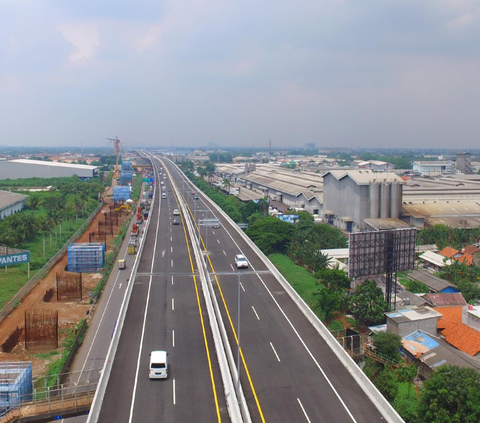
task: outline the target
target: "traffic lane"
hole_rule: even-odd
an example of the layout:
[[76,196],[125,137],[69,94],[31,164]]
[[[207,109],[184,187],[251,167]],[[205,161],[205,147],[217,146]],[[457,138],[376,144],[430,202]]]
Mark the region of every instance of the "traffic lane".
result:
[[[292,421],[304,421],[306,414],[311,421],[344,422],[351,421],[340,403],[319,370],[311,359],[310,355],[292,331],[291,326],[284,323],[284,318],[272,310],[271,300],[265,297],[264,290],[259,285],[258,277],[250,274],[242,277],[242,287],[240,291],[240,338],[243,352],[262,410],[267,421],[287,422]],[[236,331],[238,327],[237,315],[238,293],[236,278],[228,277],[229,283],[223,275],[219,278],[225,300]],[[315,407],[306,412],[299,404],[308,404],[310,396],[317,397]],[[232,349],[236,349],[235,339],[231,334],[230,341]],[[248,401],[251,409],[257,407],[253,401]],[[242,373],[242,381],[248,382]],[[227,319],[226,312],[222,310]]]
[[[384,420],[381,414],[342,362],[306,318],[303,313],[284,290],[273,275],[267,274],[260,276],[265,285],[259,280],[255,287],[260,286],[265,287],[278,305],[277,310],[281,309],[288,318],[284,317],[284,324],[279,326],[293,326],[299,335],[294,337],[302,342],[311,354],[310,361],[315,360],[328,378],[347,408],[358,422],[372,422]],[[263,297],[260,293],[253,296],[253,301]],[[281,322],[281,318],[275,318]]]
[[100,423],[108,423],[113,422],[120,423],[129,421],[132,396],[136,373],[136,366],[140,343],[149,282],[148,277],[137,276],[133,289],[122,332],[110,375],[107,387],[101,407],[99,418]]

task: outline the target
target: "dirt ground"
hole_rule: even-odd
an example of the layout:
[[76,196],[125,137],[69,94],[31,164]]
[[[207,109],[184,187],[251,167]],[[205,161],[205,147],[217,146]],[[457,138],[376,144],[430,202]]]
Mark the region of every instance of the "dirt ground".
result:
[[[47,290],[56,286],[56,273],[65,270],[68,264],[68,253],[66,252],[43,280],[25,297],[21,303],[7,318],[0,322],[0,344],[4,342],[17,327],[23,328],[25,323],[25,311],[33,309],[38,310],[44,309],[53,310],[58,310],[59,339],[58,343],[60,347],[65,335],[66,329],[72,327],[82,320],[91,309],[89,293],[101,279],[101,273],[82,273],[82,300],[72,301],[56,301],[56,293],[49,302],[44,302],[43,297]],[[50,350],[25,350],[24,340],[22,337],[20,341],[11,353],[0,352],[0,361],[32,361],[34,377],[42,375],[46,370],[45,366],[56,356],[49,358],[38,357],[39,353],[46,353]],[[105,192],[104,206],[91,223],[86,231],[75,242],[89,242],[89,233],[97,231],[99,221],[104,219],[103,214],[109,211],[109,206],[113,205],[112,198],[112,187]],[[106,255],[112,251],[114,236],[107,236]],[[118,233],[121,226],[127,218],[126,212],[119,217],[118,227],[114,227],[114,232]],[[61,352],[62,348],[57,349]]]

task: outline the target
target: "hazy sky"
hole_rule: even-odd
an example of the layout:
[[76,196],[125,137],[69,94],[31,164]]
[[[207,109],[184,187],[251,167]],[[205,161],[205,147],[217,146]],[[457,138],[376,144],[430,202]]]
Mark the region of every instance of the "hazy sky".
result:
[[74,0],[0,0],[0,145],[58,146],[65,145],[107,145],[105,138],[119,136],[127,145],[200,146],[212,142],[226,146],[266,147],[270,138],[273,147],[302,146],[313,141],[319,147],[438,147],[466,149],[480,147],[480,0],[322,0],[294,1],[208,0],[136,1]]

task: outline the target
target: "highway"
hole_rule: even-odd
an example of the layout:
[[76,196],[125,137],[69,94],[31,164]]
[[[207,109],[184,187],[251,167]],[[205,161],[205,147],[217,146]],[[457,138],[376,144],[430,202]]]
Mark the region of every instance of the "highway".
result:
[[[172,225],[173,210],[179,208],[173,191],[167,191],[167,199],[161,199],[160,183],[156,183],[156,203],[150,216],[151,222],[145,241],[146,242],[140,262],[122,332],[99,417],[99,422],[198,422],[228,422],[229,418],[208,319],[190,250],[191,245],[180,215],[180,225]],[[152,350],[166,350],[169,355],[169,377],[165,380],[150,380],[148,376],[149,355]],[[162,181],[170,188],[169,181],[162,176]]]
[[[199,193],[200,198],[195,200],[190,186],[182,174],[174,170],[173,165],[163,159],[174,177],[174,182],[181,189],[190,209],[192,218],[202,219],[216,217],[221,221],[222,226],[219,230],[200,226],[204,248],[208,250],[208,263],[218,301],[221,305],[223,318],[227,328],[232,351],[237,351],[238,327],[238,314],[240,315],[241,381],[253,422],[379,422],[385,420],[348,371],[330,349],[256,254],[221,215],[211,211],[210,203]],[[249,270],[237,270],[234,263],[234,255],[244,253],[250,264]]]

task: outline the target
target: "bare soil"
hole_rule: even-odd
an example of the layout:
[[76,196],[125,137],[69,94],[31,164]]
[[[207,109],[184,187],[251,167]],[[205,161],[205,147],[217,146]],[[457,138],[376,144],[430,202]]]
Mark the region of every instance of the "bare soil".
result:
[[[85,317],[91,310],[89,292],[95,287],[102,277],[102,273],[82,273],[82,300],[72,301],[56,301],[56,293],[48,303],[43,301],[44,294],[49,289],[53,288],[55,292],[57,272],[66,270],[68,265],[68,254],[65,253],[44,279],[26,296],[18,307],[6,318],[0,322],[0,344],[4,342],[17,327],[23,328],[25,323],[25,311],[32,309],[38,310],[43,309],[58,310],[59,354],[64,349],[60,347],[66,335],[67,329],[73,327]],[[46,370],[46,365],[58,356],[54,355],[47,358],[38,357],[38,353],[50,352],[47,350],[39,350],[35,351],[25,350],[24,339],[21,340],[11,353],[0,352],[0,361],[32,361],[34,377],[42,375]],[[97,231],[99,221],[104,219],[103,214],[109,212],[109,206],[113,206],[112,197],[112,188],[108,188],[105,193],[104,200],[104,206],[92,221],[87,230],[75,242],[89,242],[89,233]],[[127,214],[122,214],[119,223],[114,236],[107,236],[106,255],[112,251],[114,240],[121,226],[127,218]]]

